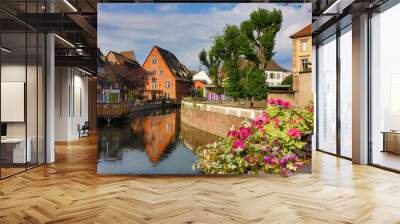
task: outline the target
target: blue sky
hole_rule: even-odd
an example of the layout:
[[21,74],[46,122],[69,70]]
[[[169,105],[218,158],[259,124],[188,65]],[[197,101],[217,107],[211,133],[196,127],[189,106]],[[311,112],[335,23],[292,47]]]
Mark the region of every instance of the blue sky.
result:
[[243,3],[239,4],[229,3],[100,3],[98,7],[98,45],[105,55],[110,50],[117,51],[134,50],[139,63],[143,63],[152,46],[157,45],[174,53],[180,61],[193,70],[199,70],[198,54],[202,48],[208,49],[211,45],[213,36],[221,34],[227,24],[239,25],[242,21],[248,19],[250,13],[258,8],[281,9],[283,14],[283,22],[282,27],[276,38],[275,51],[277,52],[274,58],[279,64],[291,71],[291,56],[292,42],[289,36],[305,26],[311,23],[311,4],[283,4],[261,3]]

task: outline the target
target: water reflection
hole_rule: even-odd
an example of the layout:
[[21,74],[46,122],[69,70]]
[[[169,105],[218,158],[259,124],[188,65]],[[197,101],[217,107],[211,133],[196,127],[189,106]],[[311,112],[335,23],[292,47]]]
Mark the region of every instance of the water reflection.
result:
[[180,123],[180,109],[172,109],[157,110],[133,115],[130,123],[126,124],[116,125],[116,127],[106,127],[98,129],[98,146],[99,154],[98,167],[98,173],[142,174],[189,174],[198,173],[200,170],[192,170],[192,164],[199,158],[191,149],[214,142],[218,137]]

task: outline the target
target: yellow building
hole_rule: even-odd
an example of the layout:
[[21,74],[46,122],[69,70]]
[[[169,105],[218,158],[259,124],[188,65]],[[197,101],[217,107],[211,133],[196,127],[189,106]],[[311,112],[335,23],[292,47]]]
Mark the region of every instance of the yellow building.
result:
[[313,101],[312,82],[311,64],[312,60],[312,33],[311,24],[300,30],[294,34],[290,36],[293,40],[292,54],[293,88],[295,92],[295,104],[300,105],[304,105],[308,104]]

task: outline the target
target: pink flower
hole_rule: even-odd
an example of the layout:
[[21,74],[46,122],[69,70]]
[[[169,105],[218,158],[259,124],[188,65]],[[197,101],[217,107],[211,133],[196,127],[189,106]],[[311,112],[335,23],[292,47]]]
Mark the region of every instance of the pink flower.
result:
[[246,147],[242,140],[236,140],[233,145],[233,149],[234,147],[235,149],[240,148],[244,149]]
[[261,149],[260,152],[261,154],[265,154],[266,152],[266,150],[265,149]]
[[280,166],[285,167],[287,162],[287,158],[285,157],[282,158],[282,160],[281,158],[279,162]]
[[299,129],[295,128],[292,128],[288,130],[288,135],[292,137],[299,138],[301,135],[301,133]]
[[282,104],[283,107],[287,109],[291,107],[291,106],[290,102],[284,101]]
[[267,100],[267,103],[271,105],[275,105],[276,103],[275,99],[274,98],[270,98],[272,99]]
[[261,132],[265,132],[265,130],[262,126],[261,128],[259,128],[260,133]]
[[295,162],[294,164],[296,168],[302,168],[304,166],[303,162]]
[[242,127],[239,129],[240,133],[242,139],[246,139],[250,134],[251,130],[250,128],[246,128]]
[[250,155],[246,155],[245,158],[245,159],[248,163],[250,160]]
[[263,160],[265,164],[269,164],[271,162],[271,158],[269,156],[265,156],[263,159]]
[[277,105],[283,106],[283,102],[285,102],[281,99],[276,99],[275,102]]
[[314,111],[314,107],[315,106],[311,105],[310,104],[309,111],[313,113]]
[[266,114],[263,118],[263,120],[264,124],[268,124],[270,122],[270,118],[268,114]]
[[279,118],[277,117],[276,117],[272,119],[275,123],[275,128],[278,128],[281,122]]
[[271,156],[270,163],[273,165],[275,165],[279,163],[279,161],[275,156]]
[[291,176],[290,175],[290,173],[288,169],[283,167],[281,169],[281,174],[285,177]]
[[237,138],[238,137],[240,133],[239,132],[235,130],[232,130],[228,132],[228,136],[233,138]]

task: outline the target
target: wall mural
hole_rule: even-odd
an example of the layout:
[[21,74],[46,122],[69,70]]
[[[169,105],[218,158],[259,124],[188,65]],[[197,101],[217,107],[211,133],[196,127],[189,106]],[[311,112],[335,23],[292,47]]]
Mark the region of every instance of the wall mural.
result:
[[100,49],[98,66],[97,113],[99,122],[98,137],[98,174],[223,174],[278,174],[285,176],[311,172],[311,140],[314,116],[311,71],[312,40],[311,33],[311,4],[299,4],[245,3],[241,4],[209,3],[184,3],[180,4],[154,3],[145,4],[133,3],[100,3],[98,7],[98,45]]

